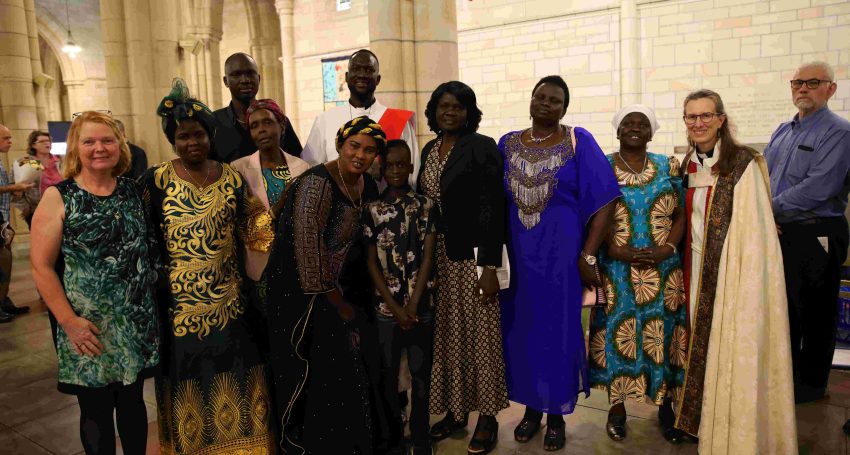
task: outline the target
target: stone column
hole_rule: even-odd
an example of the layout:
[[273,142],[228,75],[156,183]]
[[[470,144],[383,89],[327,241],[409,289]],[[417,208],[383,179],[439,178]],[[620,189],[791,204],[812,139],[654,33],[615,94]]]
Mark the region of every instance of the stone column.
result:
[[458,79],[459,75],[458,65],[457,22],[456,3],[451,0],[437,2],[428,0],[413,0],[414,21],[415,27],[408,28],[414,33],[414,61],[416,89],[417,132],[419,143],[423,145],[434,136],[429,130],[424,112],[431,94],[438,85],[444,82]]
[[631,104],[640,103],[642,90],[641,83],[640,58],[640,26],[636,0],[622,0],[620,12],[620,105],[623,106]]
[[51,78],[44,73],[41,60],[39,40],[38,39],[38,27],[36,21],[34,0],[25,0],[26,22],[28,33],[28,38],[30,61],[32,68],[37,114],[39,129],[47,130],[48,112],[46,89],[49,87],[45,86],[50,82]]
[[294,18],[293,19],[294,4],[294,0],[275,0],[275,6],[278,14],[280,25],[281,55],[280,59],[282,70],[283,95],[281,100],[278,100],[284,107],[285,112],[292,122],[294,128],[299,129],[297,124],[299,116],[296,80],[295,61]]
[[[412,2],[403,0],[372,0],[368,3],[370,50],[379,57],[381,80],[378,90],[378,94],[383,104],[390,107],[414,110],[416,105],[407,106],[405,95],[408,91],[415,91],[415,80],[407,81],[414,83],[410,86],[405,86],[405,70],[413,69],[415,75],[415,61],[409,59],[405,61],[403,53],[403,23],[408,23],[407,18],[402,18],[402,4],[408,4]],[[404,12],[412,16],[411,8],[405,8]],[[412,37],[408,36],[409,47],[413,47]]]
[[[0,49],[0,86],[0,122],[9,128],[13,135],[13,147],[10,153],[1,157],[6,170],[11,173],[11,161],[25,154],[27,136],[32,130],[40,128],[33,82],[33,69],[29,38],[30,34],[27,15],[32,9],[32,1],[18,0],[0,0],[0,36],[0,40],[3,44]],[[26,232],[26,225],[14,214],[11,221],[19,233]]]
[[269,98],[273,99],[279,103],[283,103],[284,95],[284,89],[283,72],[280,53],[280,39],[274,40],[266,38],[252,38],[250,46],[251,54],[258,63],[261,79],[260,89],[258,94],[258,98]]
[[168,0],[101,0],[101,26],[103,37],[110,108],[115,116],[123,120],[133,141],[145,149],[148,155],[149,163],[154,164],[171,157],[170,146],[162,134],[159,120],[155,114],[158,101],[169,91],[172,78],[183,74],[179,59],[178,47],[179,14],[178,5]]
[[257,62],[262,79],[258,96],[262,98],[271,98],[283,106],[284,100],[283,71],[281,59],[281,28],[279,18],[279,13],[273,0],[256,0],[245,2],[249,23],[250,45],[250,52]]

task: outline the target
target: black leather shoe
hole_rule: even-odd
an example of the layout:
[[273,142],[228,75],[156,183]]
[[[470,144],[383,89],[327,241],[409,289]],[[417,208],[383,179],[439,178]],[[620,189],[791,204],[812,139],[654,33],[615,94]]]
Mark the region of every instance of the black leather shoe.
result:
[[27,313],[31,310],[29,306],[16,307],[12,302],[7,296],[3,301],[0,302],[0,310],[8,314],[13,315],[18,315]]
[[606,432],[609,437],[610,438],[615,441],[623,441],[626,437],[626,427],[625,429],[626,415],[618,416],[609,414],[607,423],[606,424]]
[[1,310],[0,308],[0,323],[8,323],[13,321],[15,317],[12,315]]

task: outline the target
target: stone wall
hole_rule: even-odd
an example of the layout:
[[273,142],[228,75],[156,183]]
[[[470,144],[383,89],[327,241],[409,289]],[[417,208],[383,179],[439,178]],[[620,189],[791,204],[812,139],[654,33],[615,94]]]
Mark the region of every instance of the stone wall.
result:
[[683,97],[696,88],[712,88],[721,94],[741,140],[750,143],[765,143],[776,126],[794,113],[788,83],[800,62],[818,59],[830,62],[834,66],[839,89],[829,106],[846,117],[850,111],[850,2],[839,0],[682,0],[637,2],[639,25],[639,72],[624,72],[620,64],[628,47],[621,46],[620,2],[598,1],[592,10],[578,10],[576,1],[488,0],[458,0],[459,62],[461,79],[474,87],[485,115],[481,133],[497,137],[508,131],[528,127],[528,102],[533,84],[547,74],[562,74],[571,88],[571,103],[564,122],[589,128],[606,152],[617,146],[610,120],[622,103],[621,76],[637,74],[641,89],[640,101],[656,109],[662,127],[652,144],[654,150],[669,153],[686,139],[681,113]]
[[[223,6],[222,39],[219,45],[220,64],[222,65],[221,75],[225,76],[224,69],[224,65],[226,58],[234,53],[239,52],[251,53],[250,44],[250,36],[248,24],[248,18],[243,0],[225,0]],[[220,84],[221,94],[221,105],[227,105],[231,98],[229,90],[221,80]],[[210,106],[215,110],[223,106]]]
[[295,61],[296,81],[298,96],[298,111],[291,119],[302,142],[306,141],[314,119],[324,110],[323,97],[321,59],[349,54],[358,49],[369,47],[369,22],[367,6],[364,1],[354,1],[350,10],[337,12],[335,1],[296,1],[294,11]]

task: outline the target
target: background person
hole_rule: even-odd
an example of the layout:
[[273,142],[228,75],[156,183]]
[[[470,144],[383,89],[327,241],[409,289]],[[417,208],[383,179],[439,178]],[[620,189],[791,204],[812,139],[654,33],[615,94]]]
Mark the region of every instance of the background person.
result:
[[124,124],[120,119],[115,119],[116,122],[128,145],[131,156],[131,163],[129,168],[123,176],[131,179],[132,180],[136,180],[148,169],[148,160],[144,149],[132,143],[127,136]]
[[147,222],[142,207],[142,201],[132,181],[119,177],[130,164],[130,156],[124,138],[111,116],[96,112],[84,112],[74,120],[69,131],[64,182],[47,188],[34,216],[30,257],[34,280],[56,324],[52,324],[58,363],[59,392],[77,395],[80,409],[80,434],[85,453],[90,454],[116,454],[114,426],[118,428],[124,453],[142,455],[145,451],[148,426],[146,409],[143,399],[143,380],[152,375],[159,361],[157,315],[153,295],[153,285],[156,279]]
[[46,188],[55,184],[62,180],[60,172],[61,161],[59,157],[51,154],[52,142],[51,136],[46,132],[37,130],[30,133],[27,143],[27,157],[20,158],[18,162],[33,159],[37,160],[43,168],[37,183],[33,188],[28,189],[16,204],[29,228],[31,229],[32,216]]
[[[14,316],[29,312],[29,306],[16,307],[8,296],[9,287],[11,279],[13,258],[11,247],[15,232],[11,225],[11,201],[13,197],[20,198],[24,192],[34,187],[35,183],[27,183],[15,184],[10,178],[1,159],[0,161],[0,215],[2,219],[0,223],[0,234],[3,238],[0,242],[4,243],[0,248],[0,323],[12,322]],[[0,154],[7,154],[11,148],[12,142],[12,135],[10,130],[0,123]]]

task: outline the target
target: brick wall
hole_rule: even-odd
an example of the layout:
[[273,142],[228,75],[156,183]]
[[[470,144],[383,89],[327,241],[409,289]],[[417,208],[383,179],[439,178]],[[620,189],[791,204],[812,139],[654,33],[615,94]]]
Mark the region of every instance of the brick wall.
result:
[[[685,130],[680,118],[683,99],[693,89],[712,88],[722,95],[732,122],[738,125],[740,140],[751,143],[765,143],[776,126],[794,113],[788,83],[800,62],[818,59],[833,64],[839,88],[829,107],[847,117],[850,109],[850,3],[845,0],[673,0],[637,3],[641,37],[639,49],[641,102],[655,108],[662,126],[651,144],[654,151],[672,153],[674,146],[685,144]],[[542,75],[561,74],[571,88],[571,103],[564,122],[589,128],[606,152],[617,146],[610,120],[620,105],[620,2],[594,2],[593,10],[581,12],[576,5],[587,2],[516,0],[458,0],[459,32],[459,63],[461,79],[475,88],[484,115],[481,132],[497,138],[506,132],[529,126],[528,103],[533,85]],[[555,12],[542,20],[541,12]]]

